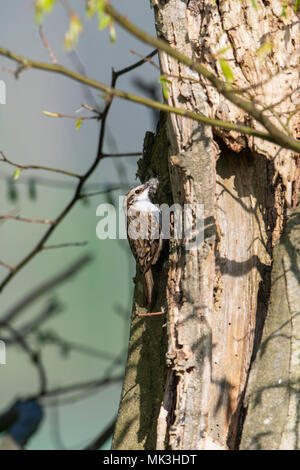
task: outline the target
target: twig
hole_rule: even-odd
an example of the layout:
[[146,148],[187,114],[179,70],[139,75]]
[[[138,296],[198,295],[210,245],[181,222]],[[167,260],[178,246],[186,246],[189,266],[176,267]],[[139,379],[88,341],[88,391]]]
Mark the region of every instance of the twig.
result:
[[[76,392],[81,392],[80,396],[73,397],[64,401],[60,400],[60,406],[68,403],[72,403],[77,400],[84,398],[88,395],[97,391],[97,389],[110,384],[122,381],[124,378],[123,374],[113,377],[111,375],[115,365],[118,365],[125,355],[125,351],[121,351],[120,355],[112,361],[106,369],[102,378],[96,381],[91,381],[73,385],[65,387],[61,387],[48,392],[48,396],[58,395],[63,394],[68,394]],[[37,398],[36,396],[32,398]],[[49,403],[46,404],[49,405]]]
[[112,158],[129,157],[133,157],[142,156],[142,152],[133,152],[129,153],[111,153],[107,154],[103,153],[103,158]]
[[42,26],[40,26],[39,29],[39,34],[42,41],[46,49],[53,64],[57,64],[57,61],[55,56],[49,44],[46,40],[44,35],[43,32]]
[[92,112],[96,114],[102,115],[102,113],[97,109],[89,105],[83,104],[81,104],[81,107],[87,109]]
[[62,248],[69,247],[81,247],[86,246],[88,245],[88,241],[83,241],[85,242],[68,242],[60,244],[50,245],[45,246],[44,245],[43,250],[52,249]]
[[43,224],[48,225],[53,225],[55,222],[51,220],[45,219],[35,219],[22,217],[18,216],[8,215],[3,215],[5,216],[0,216],[0,220],[12,220],[29,223]]
[[0,326],[5,328],[10,331],[11,334],[22,348],[28,355],[32,363],[37,369],[39,376],[40,385],[39,396],[44,396],[46,392],[47,382],[45,369],[43,364],[39,353],[31,349],[31,348],[24,338],[19,332],[18,330],[11,326],[7,321],[1,320],[0,322]]
[[[297,140],[283,132],[274,125],[261,111],[254,107],[252,102],[245,99],[238,94],[233,89],[198,62],[194,62],[191,58],[183,54],[170,46],[166,42],[152,36],[139,28],[133,24],[126,18],[120,14],[112,7],[110,3],[105,2],[105,12],[109,15],[121,26],[133,35],[142,41],[164,52],[196,72],[201,76],[205,77],[214,87],[222,95],[231,102],[251,116],[263,126],[268,132],[267,137],[261,137],[267,140],[271,140],[282,147],[293,150],[298,153],[300,152],[300,144]],[[253,135],[253,128],[250,133],[246,130],[243,131],[239,130],[243,134]],[[221,127],[219,123],[211,124],[212,126]],[[179,113],[169,110],[171,112]],[[224,126],[224,128],[230,128]]]
[[14,267],[2,261],[0,261],[0,266],[2,266],[9,270],[9,271],[13,271],[14,269]]
[[[43,396],[46,398],[50,398],[54,396],[72,393],[77,392],[83,390],[99,388],[108,385],[122,381],[125,375],[121,374],[115,377],[107,377],[92,381],[88,381],[60,387],[55,388],[47,391],[47,393]],[[31,398],[37,398],[36,396]]]
[[41,112],[46,116],[56,118],[63,118],[81,120],[100,120],[101,118],[99,114],[95,116],[85,116],[62,114],[57,112],[53,112],[45,111],[45,110]]
[[[226,83],[220,80],[207,70],[201,64],[193,63],[191,59],[175,50],[162,41],[149,35],[134,27],[143,34],[141,36],[134,30],[134,34],[145,42],[153,45],[156,40],[160,49],[166,52],[210,80],[217,90],[226,98],[237,106],[245,111],[264,126],[269,132],[262,132],[248,126],[233,123],[217,119],[212,119],[202,114],[189,111],[183,108],[176,108],[163,103],[119,90],[87,77],[83,76],[78,73],[59,65],[50,64],[34,61],[12,52],[4,48],[0,47],[0,54],[5,56],[22,64],[22,70],[32,68],[51,72],[64,75],[79,82],[105,92],[107,100],[111,100],[113,96],[129,101],[162,111],[176,114],[202,123],[214,127],[219,127],[266,140],[296,152],[300,152],[300,143],[295,139],[283,133],[265,116],[260,111],[253,107],[252,103],[240,97],[231,89],[229,89]],[[107,5],[106,9],[111,16],[115,16],[111,14],[111,7]],[[122,18],[118,22],[123,25],[122,17],[120,15],[116,18]]]
[[[16,207],[15,209],[11,211],[8,215],[17,215],[19,211],[18,207],[17,209]],[[5,222],[5,220],[1,220],[3,221],[0,221],[0,225],[4,224]]]
[[84,193],[79,196],[80,199],[91,197],[99,195],[106,194],[110,192],[112,192],[120,189],[120,186],[116,187],[113,187],[105,190],[93,191],[95,192]]
[[43,330],[42,332],[36,332],[36,339],[45,345],[45,343],[57,346],[69,351],[75,351],[89,356],[94,358],[98,358],[106,360],[110,360],[118,361],[116,365],[123,363],[120,358],[116,358],[114,355],[93,347],[80,344],[65,340],[65,339],[61,338],[57,335],[51,334],[47,336],[47,330],[44,334]]
[[41,170],[58,173],[76,178],[80,179],[82,177],[81,176],[75,173],[59,169],[44,166],[36,165],[24,165],[13,162],[6,157],[3,151],[0,150],[0,154],[2,158],[0,158],[0,161],[2,161],[12,166],[22,170]]
[[130,50],[131,53],[139,57],[140,57],[143,62],[147,62],[151,64],[156,70],[160,71],[160,67],[153,61],[151,60],[151,56],[152,57],[158,53],[158,51],[156,48],[152,53],[145,57],[137,52],[133,50]]
[[[35,318],[19,328],[19,332],[24,338],[41,326],[45,322],[51,318],[56,314],[62,311],[62,307],[60,303],[55,299],[51,299],[39,314]],[[1,337],[7,346],[14,345],[16,340],[9,338],[5,338]]]
[[[17,185],[28,184],[33,181],[37,185],[53,188],[66,189],[76,189],[76,183],[71,182],[62,180],[62,181],[54,179],[39,177],[31,177],[33,176],[27,177],[26,176],[18,180]],[[99,183],[90,183],[85,185],[85,189],[94,189],[99,188]],[[111,187],[101,190],[104,195],[105,191],[110,192],[114,189],[111,188],[119,189],[126,186],[118,186],[116,184]],[[10,174],[2,173],[0,172],[0,179],[10,180],[11,176]],[[127,189],[127,184],[126,187]],[[0,222],[3,223],[5,222]]]
[[[106,103],[102,116],[100,127],[100,131],[96,156],[93,163],[89,168],[80,178],[72,198],[64,209],[59,214],[51,226],[33,249],[22,259],[20,263],[15,266],[14,271],[9,273],[5,278],[0,285],[0,293],[19,271],[25,266],[39,253],[40,253],[57,226],[63,221],[78,201],[83,197],[82,190],[86,182],[98,166],[103,157],[103,148],[106,126],[107,116],[112,103],[113,94],[108,93],[109,99]],[[11,52],[5,49],[0,47],[0,55],[4,55],[21,64],[26,68],[35,68],[50,71],[68,76],[78,81],[92,86],[98,89],[109,92],[110,90],[114,90],[118,77],[126,73],[125,69],[116,72],[112,71],[111,87],[104,86],[99,82],[90,79],[56,64],[48,64],[32,61],[20,55]],[[131,71],[145,62],[140,61],[130,68]]]
[[91,255],[84,255],[78,259],[65,270],[35,288],[29,293],[24,297],[14,306],[7,312],[3,316],[0,320],[7,323],[10,322],[18,316],[25,309],[33,302],[47,292],[50,292],[53,288],[70,279],[92,260]]

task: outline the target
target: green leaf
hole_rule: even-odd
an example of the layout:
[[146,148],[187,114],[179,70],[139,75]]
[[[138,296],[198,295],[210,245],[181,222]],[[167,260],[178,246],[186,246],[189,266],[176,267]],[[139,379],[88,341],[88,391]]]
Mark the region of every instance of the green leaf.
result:
[[106,0],[88,0],[87,2],[86,11],[87,17],[90,18],[96,13],[98,14],[99,22],[99,29],[102,30],[109,26],[109,30],[110,40],[113,44],[116,40],[116,31],[115,26],[113,20],[110,16],[105,13]]
[[105,8],[105,0],[88,0],[86,7],[86,13],[88,18],[92,17],[97,11],[99,17],[104,14]]
[[44,18],[45,14],[50,12],[55,4],[56,0],[36,0],[35,5],[35,21],[39,24],[41,24]]
[[267,41],[256,51],[256,55],[258,56],[260,62],[263,62],[268,55],[272,52],[273,47],[273,43],[269,41]]
[[160,76],[159,78],[159,82],[160,82],[162,86],[162,90],[164,98],[167,100],[168,98],[169,91],[168,84],[172,84],[172,82],[170,80],[163,76]]
[[300,0],[296,0],[295,2],[294,11],[296,14],[300,6]]
[[64,45],[67,50],[70,50],[74,48],[74,47],[77,43],[79,38],[79,36],[83,29],[81,21],[77,14],[73,13],[70,18],[70,20],[69,29],[65,35]]
[[16,181],[18,180],[21,174],[22,168],[17,168],[14,172],[13,176],[13,180]]
[[90,18],[95,14],[96,10],[96,1],[94,0],[88,0],[86,4],[86,14],[88,18]]
[[111,24],[112,20],[112,18],[108,15],[103,16],[100,20],[99,25],[99,30],[103,30],[104,29],[109,25]]
[[79,130],[82,125],[82,119],[78,119],[76,123],[76,130]]
[[234,76],[229,64],[227,60],[223,58],[219,58],[219,61],[221,68],[223,74],[227,83],[232,83],[234,80]]
[[162,88],[163,94],[166,100],[168,99],[169,89],[168,91],[168,86],[164,83],[162,86]]

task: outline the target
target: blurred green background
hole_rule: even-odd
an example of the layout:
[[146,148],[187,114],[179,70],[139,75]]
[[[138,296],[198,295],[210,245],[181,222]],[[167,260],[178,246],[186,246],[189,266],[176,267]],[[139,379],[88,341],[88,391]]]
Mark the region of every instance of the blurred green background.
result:
[[[126,240],[112,240],[99,241],[96,237],[96,209],[106,196],[89,197],[88,204],[79,203],[51,237],[47,244],[88,241],[86,247],[64,248],[44,251],[35,258],[10,282],[1,295],[1,316],[22,299],[25,294],[65,268],[84,253],[92,253],[94,260],[70,280],[36,301],[20,315],[14,325],[22,325],[44,308],[49,299],[56,298],[62,305],[62,311],[43,325],[42,330],[54,330],[65,340],[105,351],[116,357],[126,348],[135,268]],[[5,81],[7,89],[7,105],[0,105],[1,136],[0,148],[10,160],[23,164],[39,164],[81,173],[91,165],[97,150],[99,123],[93,120],[85,121],[80,129],[76,130],[74,120],[43,117],[42,110],[72,114],[83,104],[90,104],[83,86],[64,77],[40,71],[24,71],[17,81],[7,69],[15,70],[14,63],[0,56],[0,79]],[[80,449],[90,442],[111,420],[117,411],[121,387],[120,383],[92,392],[82,399],[65,403],[67,396],[59,396],[45,407],[46,417],[39,431],[30,442],[29,449]],[[72,187],[64,188],[52,184],[53,180],[69,185],[76,182],[69,178],[46,172],[23,172],[16,183],[17,199],[9,199],[9,188],[14,169],[1,161],[0,166],[0,215],[15,211],[25,217],[54,219],[73,195]],[[111,45],[107,30],[99,31],[96,19],[86,20],[83,0],[74,0],[69,3],[83,20],[84,28],[76,51],[86,70],[88,76],[110,84],[111,68],[120,69],[138,60],[129,50],[145,55],[151,50],[117,27],[117,41]],[[0,45],[34,59],[49,62],[50,58],[40,38],[34,19],[32,0],[11,0],[0,4]],[[127,102],[115,100],[109,116],[105,147],[106,152],[141,152],[145,131],[154,129],[155,121],[150,110]],[[73,351],[68,354],[55,345],[43,345],[42,356],[46,368],[49,389],[83,381],[98,379],[112,367],[110,360]],[[16,398],[37,392],[38,386],[37,374],[24,351],[17,347],[7,349],[7,365],[0,365],[2,410]],[[20,261],[35,245],[48,227],[12,221],[0,224],[0,259],[12,265]],[[132,185],[136,183],[137,158],[105,159],[87,183],[87,189],[102,189],[106,185]],[[69,19],[60,2],[45,19],[43,32],[60,64],[74,69],[74,57],[63,49],[64,34],[68,28]],[[153,13],[148,2],[137,0],[115,0],[113,5],[147,31],[154,33]],[[141,94],[134,84],[137,79],[146,85],[154,86],[159,75],[152,65],[146,64],[119,79],[118,88]],[[29,196],[28,179],[32,176],[44,184],[36,184],[37,197],[33,201]],[[103,106],[100,94],[93,90],[94,99]],[[126,189],[111,193],[115,201]],[[8,273],[0,266],[0,280]],[[122,372],[124,364],[115,369],[115,374]]]

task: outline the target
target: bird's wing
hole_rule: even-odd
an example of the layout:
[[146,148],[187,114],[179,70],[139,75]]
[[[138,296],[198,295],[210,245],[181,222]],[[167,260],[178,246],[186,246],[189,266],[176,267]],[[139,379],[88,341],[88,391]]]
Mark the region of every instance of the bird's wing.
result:
[[133,221],[134,217],[128,216],[127,219],[127,230],[128,240],[133,254],[138,264],[140,270],[143,274],[148,271],[151,265],[155,264],[160,253],[162,245],[161,232],[161,226],[157,217],[150,213],[147,213],[143,218],[143,214],[137,213],[141,225],[145,224],[149,230],[143,230],[143,227],[140,227],[141,234],[148,234],[148,238],[140,238],[132,239],[128,234],[128,230],[129,224]]

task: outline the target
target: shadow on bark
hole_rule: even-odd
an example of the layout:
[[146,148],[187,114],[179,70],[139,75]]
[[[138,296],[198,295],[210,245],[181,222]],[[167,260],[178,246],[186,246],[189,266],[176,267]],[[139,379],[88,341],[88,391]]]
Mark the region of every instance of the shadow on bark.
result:
[[264,450],[298,450],[300,446],[300,373],[299,362],[300,316],[300,215],[298,207],[289,219],[279,244],[275,247],[271,286],[271,293],[268,312],[264,328],[262,340],[256,359],[251,370],[249,384],[247,390],[245,403],[247,410],[242,434],[241,449]]

